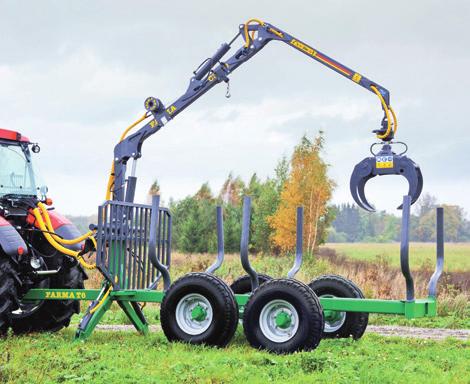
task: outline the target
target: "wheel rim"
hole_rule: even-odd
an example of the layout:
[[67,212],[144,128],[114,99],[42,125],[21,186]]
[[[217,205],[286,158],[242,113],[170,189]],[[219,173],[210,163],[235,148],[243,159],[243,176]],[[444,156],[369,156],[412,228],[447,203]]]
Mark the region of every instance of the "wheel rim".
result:
[[207,298],[200,294],[196,293],[192,293],[183,297],[178,303],[176,309],[176,320],[179,327],[186,333],[192,335],[199,335],[205,332],[212,323],[213,317],[213,312],[212,307]]
[[273,300],[266,304],[263,308],[260,314],[259,321],[260,328],[265,337],[274,342],[278,343],[282,343],[292,339],[298,330],[299,322],[299,316],[297,311],[292,304],[284,300]]
[[[325,319],[324,332],[327,333],[332,333],[338,331],[344,324],[346,320],[346,312],[343,312],[331,310],[324,310],[324,321]],[[332,298],[337,297],[330,294],[326,294],[319,297]]]

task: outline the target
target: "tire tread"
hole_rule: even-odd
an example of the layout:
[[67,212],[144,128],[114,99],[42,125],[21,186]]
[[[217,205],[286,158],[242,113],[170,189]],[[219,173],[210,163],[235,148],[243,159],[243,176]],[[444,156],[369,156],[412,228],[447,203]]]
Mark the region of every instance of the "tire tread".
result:
[[[324,333],[323,338],[344,338],[351,337],[356,340],[360,339],[363,335],[368,325],[368,313],[364,312],[351,313],[346,312],[350,317],[352,313],[353,321],[346,327],[341,327],[343,328],[334,333]],[[334,274],[329,274],[320,276],[312,281],[309,285],[316,292],[316,285],[329,284],[333,283],[340,286],[350,292],[348,297],[361,299],[365,298],[359,287],[350,280],[342,276]]]

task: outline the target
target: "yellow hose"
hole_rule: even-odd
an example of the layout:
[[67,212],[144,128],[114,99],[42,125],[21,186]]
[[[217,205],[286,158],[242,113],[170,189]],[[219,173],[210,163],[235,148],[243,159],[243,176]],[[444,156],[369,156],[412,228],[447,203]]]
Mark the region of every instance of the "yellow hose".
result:
[[254,38],[254,31],[252,31],[252,35],[250,40],[250,38],[248,30],[248,25],[252,23],[257,23],[261,25],[263,25],[266,23],[258,19],[254,18],[247,21],[244,26],[245,43],[245,47],[248,48],[251,40]]
[[108,289],[101,299],[97,304],[96,306],[91,309],[90,309],[89,313],[92,314],[98,310],[103,304],[106,299],[109,295],[112,289],[112,285],[110,285]]
[[377,133],[377,138],[382,139],[389,137],[391,130],[392,124],[391,122],[389,109],[383,97],[380,93],[375,86],[372,85],[371,88],[375,94],[379,97],[380,100],[387,119],[387,129],[385,133],[381,135]]
[[394,134],[396,134],[398,127],[398,123],[396,115],[392,107],[390,105],[388,106],[391,113],[393,117],[394,122],[393,124]]
[[54,234],[54,229],[50,219],[49,213],[45,204],[39,202],[38,205],[45,223],[47,229],[50,233],[54,240],[61,244],[70,245],[79,243],[85,240],[93,235],[95,231],[90,231],[81,236],[74,239],[64,239]]
[[97,264],[90,264],[85,261],[78,251],[74,251],[67,248],[58,243],[49,232],[43,219],[41,215],[41,212],[39,208],[33,208],[32,212],[37,222],[39,227],[46,239],[54,248],[60,252],[72,257],[78,260],[83,267],[87,269],[95,269]]
[[[113,160],[108,180],[106,193],[105,200],[110,200],[111,198],[112,188],[114,183],[115,177],[114,172],[115,168],[114,165],[114,161]],[[141,122],[150,116],[147,112],[144,115],[125,129],[120,138],[119,142],[122,142],[127,135],[129,131]]]

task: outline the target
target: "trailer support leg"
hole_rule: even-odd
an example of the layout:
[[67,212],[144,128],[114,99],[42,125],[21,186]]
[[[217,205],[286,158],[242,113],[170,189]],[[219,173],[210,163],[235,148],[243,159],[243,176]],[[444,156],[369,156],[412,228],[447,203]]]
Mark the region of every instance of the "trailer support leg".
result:
[[136,329],[139,332],[144,335],[147,335],[149,332],[148,324],[140,308],[136,302],[122,301],[117,301],[117,302],[121,308],[126,314],[129,319]]
[[88,338],[92,333],[96,326],[100,321],[106,312],[110,307],[112,303],[112,299],[108,295],[103,301],[99,308],[95,312],[91,313],[89,309],[87,313],[83,318],[80,323],[75,336],[75,340],[84,340]]

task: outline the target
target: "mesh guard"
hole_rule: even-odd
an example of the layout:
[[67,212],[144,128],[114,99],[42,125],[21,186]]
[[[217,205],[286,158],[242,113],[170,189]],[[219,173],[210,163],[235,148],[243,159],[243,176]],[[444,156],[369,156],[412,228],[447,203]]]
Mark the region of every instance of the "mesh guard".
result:
[[[155,288],[162,276],[149,257],[149,243],[151,235],[151,217],[153,213],[152,206],[118,201],[106,201],[98,210],[97,246],[96,263],[98,268],[109,282],[113,284],[113,290]],[[169,269],[171,254],[171,216],[168,208],[158,208],[155,212],[158,216],[156,227],[156,255],[159,262]]]

